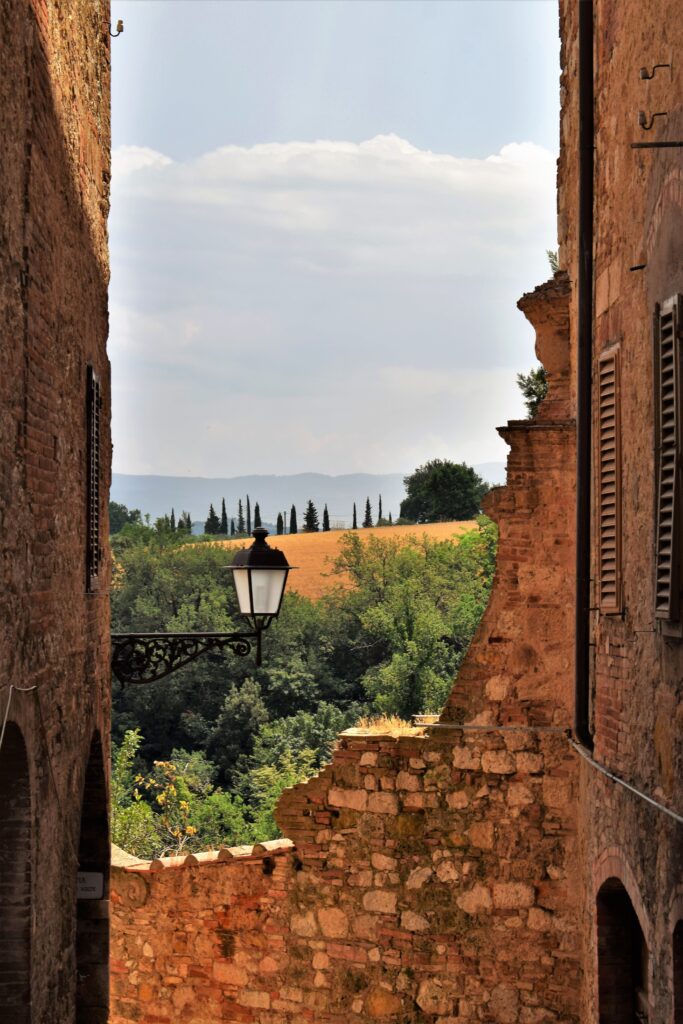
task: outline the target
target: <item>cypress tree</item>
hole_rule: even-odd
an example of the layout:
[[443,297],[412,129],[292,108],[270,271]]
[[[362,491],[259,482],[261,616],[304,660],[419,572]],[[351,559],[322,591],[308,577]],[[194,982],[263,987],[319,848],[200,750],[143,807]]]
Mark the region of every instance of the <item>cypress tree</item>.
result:
[[170,519],[170,527],[171,531],[175,532],[176,530],[176,522],[174,508],[172,508]]
[[372,527],[373,525],[371,505],[368,497],[366,500],[366,503],[364,519],[362,524],[364,528]]
[[327,505],[325,503],[323,514],[323,522],[322,526],[323,532],[329,532],[330,530],[329,514],[328,513]]
[[238,502],[237,533],[241,535],[245,533],[245,522],[242,501],[240,498]]
[[356,505],[354,501],[353,508],[353,512],[352,529],[355,529],[354,530],[358,528],[357,523],[357,516]]
[[212,504],[210,504],[209,514],[207,519],[205,522],[205,527],[204,532],[207,534],[216,534],[219,532],[220,522]]
[[246,530],[248,535],[251,535],[252,531],[251,512],[250,500],[249,495],[247,495],[246,502]]
[[283,535],[284,529],[284,525],[282,513],[278,511],[276,530],[278,536]]
[[309,499],[304,519],[304,532],[319,532],[319,521],[317,511],[311,499]]
[[388,525],[391,526],[393,525],[393,520],[391,511],[389,512],[388,521]]
[[222,507],[220,529],[220,533],[227,536],[228,532],[228,522],[225,501],[224,497],[222,500]]
[[289,534],[298,534],[297,518],[296,509],[292,504],[290,512],[290,517]]
[[262,527],[261,517],[259,504],[257,501],[254,508],[254,529]]
[[382,524],[383,515],[382,510],[382,498],[380,493],[379,497],[378,508],[378,517],[377,521],[378,525]]
[[230,524],[230,534],[233,538],[234,537],[236,532],[235,523],[235,519],[231,517]]

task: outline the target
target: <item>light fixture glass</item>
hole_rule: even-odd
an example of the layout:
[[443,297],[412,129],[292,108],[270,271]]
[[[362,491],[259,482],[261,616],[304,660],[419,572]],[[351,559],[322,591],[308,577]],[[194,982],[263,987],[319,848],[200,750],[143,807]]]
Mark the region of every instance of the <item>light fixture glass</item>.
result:
[[271,621],[279,615],[288,575],[291,568],[283,552],[268,545],[266,541],[269,532],[261,527],[253,531],[254,542],[250,548],[238,551],[230,568],[232,570],[240,613],[251,623],[254,629],[259,630],[267,628]]

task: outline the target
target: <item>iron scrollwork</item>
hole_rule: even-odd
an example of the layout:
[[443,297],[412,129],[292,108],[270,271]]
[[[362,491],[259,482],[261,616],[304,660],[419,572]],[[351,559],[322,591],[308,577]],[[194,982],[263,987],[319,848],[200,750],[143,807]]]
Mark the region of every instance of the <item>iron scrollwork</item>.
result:
[[112,634],[112,670],[121,683],[150,683],[163,678],[208,652],[229,650],[234,654],[241,657],[248,656],[251,652],[253,642],[257,644],[257,656],[260,652],[260,634],[256,632],[234,633],[217,633],[180,633]]

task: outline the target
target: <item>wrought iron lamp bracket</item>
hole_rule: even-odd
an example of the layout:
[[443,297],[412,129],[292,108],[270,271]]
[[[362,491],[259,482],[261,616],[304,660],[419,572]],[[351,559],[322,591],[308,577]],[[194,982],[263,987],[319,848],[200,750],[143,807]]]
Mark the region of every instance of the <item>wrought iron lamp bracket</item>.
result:
[[139,684],[156,682],[208,652],[228,650],[240,657],[249,656],[255,643],[257,665],[261,660],[261,628],[252,632],[222,633],[218,632],[198,633],[134,633],[112,634],[112,670],[122,684]]

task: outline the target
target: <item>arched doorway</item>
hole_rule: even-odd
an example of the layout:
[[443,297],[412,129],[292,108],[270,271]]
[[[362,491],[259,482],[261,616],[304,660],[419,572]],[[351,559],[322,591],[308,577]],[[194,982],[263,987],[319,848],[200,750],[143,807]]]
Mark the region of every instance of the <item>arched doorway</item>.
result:
[[101,741],[97,733],[92,741],[83,792],[77,885],[77,906],[76,945],[77,973],[76,1024],[106,1024],[108,1018],[109,958],[109,834],[107,792]]
[[31,797],[27,753],[21,730],[13,722],[6,725],[0,753],[0,1020],[20,1024],[31,1024],[31,861]]
[[679,920],[675,926],[673,934],[673,988],[674,1014],[673,1018],[674,1024],[683,1024],[683,920]]
[[618,878],[610,878],[601,886],[597,898],[598,977],[599,989],[599,1024],[647,1024],[649,1019],[648,1006],[648,950],[638,918],[625,888]]

